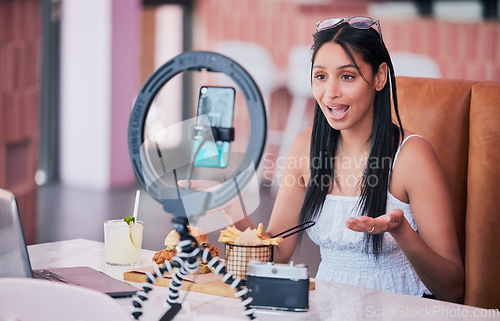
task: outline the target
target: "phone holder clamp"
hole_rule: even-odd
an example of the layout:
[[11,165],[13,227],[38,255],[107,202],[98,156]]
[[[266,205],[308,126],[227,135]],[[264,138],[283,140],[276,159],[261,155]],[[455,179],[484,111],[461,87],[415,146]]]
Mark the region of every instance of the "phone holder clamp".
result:
[[214,140],[215,141],[231,142],[235,140],[234,139],[235,131],[233,127],[228,128],[224,127],[213,127],[200,125],[196,125],[192,127],[192,139],[198,140],[203,138],[208,131],[211,130]]

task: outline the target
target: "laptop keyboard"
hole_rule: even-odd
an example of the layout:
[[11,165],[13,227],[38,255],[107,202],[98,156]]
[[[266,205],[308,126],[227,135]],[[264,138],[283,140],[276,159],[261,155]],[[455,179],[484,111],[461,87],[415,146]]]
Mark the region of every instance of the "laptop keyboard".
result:
[[33,271],[33,277],[36,279],[42,279],[47,280],[60,282],[67,283],[67,282],[63,280],[60,276],[50,271],[41,269],[43,270],[37,270]]

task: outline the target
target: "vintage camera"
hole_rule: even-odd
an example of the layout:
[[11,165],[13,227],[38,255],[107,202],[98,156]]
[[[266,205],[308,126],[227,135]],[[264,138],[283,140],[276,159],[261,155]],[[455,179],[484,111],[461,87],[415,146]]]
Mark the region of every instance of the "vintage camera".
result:
[[309,289],[310,285],[308,271],[308,267],[302,264],[296,265],[292,262],[289,264],[265,263],[256,261],[252,261],[248,264],[247,273],[246,285],[248,289],[248,295],[254,299],[250,304],[251,307],[295,311],[307,311],[309,307]]

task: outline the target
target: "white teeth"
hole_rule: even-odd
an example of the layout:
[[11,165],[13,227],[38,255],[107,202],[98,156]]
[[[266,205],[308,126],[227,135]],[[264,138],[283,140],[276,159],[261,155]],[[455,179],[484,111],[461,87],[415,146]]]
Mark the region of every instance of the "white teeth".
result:
[[341,108],[337,107],[336,108],[330,107],[328,107],[330,110],[332,114],[337,115],[341,115],[346,112],[349,108],[349,106],[345,107],[339,107]]

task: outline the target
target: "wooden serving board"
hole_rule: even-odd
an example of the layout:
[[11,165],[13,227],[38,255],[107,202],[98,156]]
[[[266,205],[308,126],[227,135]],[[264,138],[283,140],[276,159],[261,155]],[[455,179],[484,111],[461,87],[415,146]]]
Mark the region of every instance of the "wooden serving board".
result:
[[[184,281],[181,289],[186,290],[225,297],[234,298],[234,294],[236,290],[231,289],[229,285],[221,281],[221,276],[213,273],[209,273],[207,274],[202,274],[195,276],[190,276],[186,279]],[[147,268],[142,268],[125,272],[124,273],[123,277],[125,281],[138,282],[140,283],[147,282],[145,272],[149,272],[154,274],[154,267],[145,267]],[[171,279],[170,275],[165,274],[165,278],[156,278],[156,282],[155,285],[168,287]],[[310,290],[315,290],[315,283],[310,280]]]
[[[213,273],[209,273],[207,274],[202,274],[197,276],[193,280],[185,279],[181,289],[186,290],[203,293],[226,297],[235,298],[234,294],[236,290],[231,289],[229,285],[221,281],[221,276]],[[133,270],[124,273],[123,277],[125,281],[140,282],[147,282],[145,273],[137,270]],[[168,287],[172,276],[165,274],[165,278],[156,278],[156,282],[155,285]],[[154,273],[152,267],[150,272]]]

